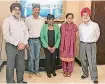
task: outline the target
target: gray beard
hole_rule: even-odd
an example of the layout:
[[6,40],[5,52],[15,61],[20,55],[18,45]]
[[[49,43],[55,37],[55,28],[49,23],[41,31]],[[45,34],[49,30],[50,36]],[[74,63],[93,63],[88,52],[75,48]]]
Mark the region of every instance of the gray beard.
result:
[[19,16],[13,15],[13,17],[17,19],[17,20],[21,17]]

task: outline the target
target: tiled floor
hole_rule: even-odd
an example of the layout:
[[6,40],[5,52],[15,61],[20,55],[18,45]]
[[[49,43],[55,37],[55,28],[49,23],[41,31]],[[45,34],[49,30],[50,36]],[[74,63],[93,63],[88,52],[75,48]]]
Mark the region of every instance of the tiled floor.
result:
[[[54,84],[58,83],[62,84],[60,83],[68,83],[73,84],[80,83],[85,84],[83,83],[87,84],[85,83],[89,84],[93,84],[93,83],[90,76],[88,78],[84,79],[84,80],[79,77],[82,75],[81,67],[78,67],[80,66],[76,63],[75,62],[74,71],[71,76],[72,77],[64,77],[62,73],[62,70],[60,69],[56,71],[57,75],[56,77],[49,78],[47,77],[45,72],[43,71],[44,72],[39,72],[41,73],[41,77],[37,77],[36,75],[32,75],[31,79],[30,77],[29,79],[29,72],[25,72],[24,76],[24,80],[28,82],[28,84],[31,83],[38,83],[36,84],[41,83],[46,83],[44,84],[49,83],[54,83]],[[97,66],[98,68],[99,82],[100,83],[101,83],[105,84],[105,65],[101,65]],[[6,72],[5,74],[6,70],[6,66],[5,66],[0,73],[0,83],[5,83],[6,82],[5,77],[6,79]],[[16,79],[16,76],[15,77]]]

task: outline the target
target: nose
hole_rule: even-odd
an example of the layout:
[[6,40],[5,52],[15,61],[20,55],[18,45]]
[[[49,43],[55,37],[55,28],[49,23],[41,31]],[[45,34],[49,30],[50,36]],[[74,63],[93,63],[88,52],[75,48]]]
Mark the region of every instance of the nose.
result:
[[39,11],[36,12],[39,13]]

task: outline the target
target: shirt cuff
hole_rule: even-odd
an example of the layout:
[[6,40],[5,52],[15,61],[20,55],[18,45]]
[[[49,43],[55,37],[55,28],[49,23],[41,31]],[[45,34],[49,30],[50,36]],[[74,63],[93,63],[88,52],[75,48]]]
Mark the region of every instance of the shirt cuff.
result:
[[17,46],[18,44],[17,40],[16,42],[15,40],[14,45]]
[[27,43],[28,45],[28,41],[24,41],[25,46]]

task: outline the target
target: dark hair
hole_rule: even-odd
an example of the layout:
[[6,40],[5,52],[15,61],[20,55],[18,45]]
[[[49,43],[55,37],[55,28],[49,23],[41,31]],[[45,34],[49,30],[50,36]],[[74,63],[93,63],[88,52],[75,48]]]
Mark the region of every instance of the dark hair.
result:
[[47,16],[47,20],[54,19],[55,19],[54,15],[48,14]]
[[10,10],[12,13],[12,11],[15,7],[19,7],[20,11],[22,9],[21,5],[18,3],[14,3],[10,6]]
[[74,17],[73,13],[67,13],[66,16],[66,20],[68,16],[71,15],[73,19]]

